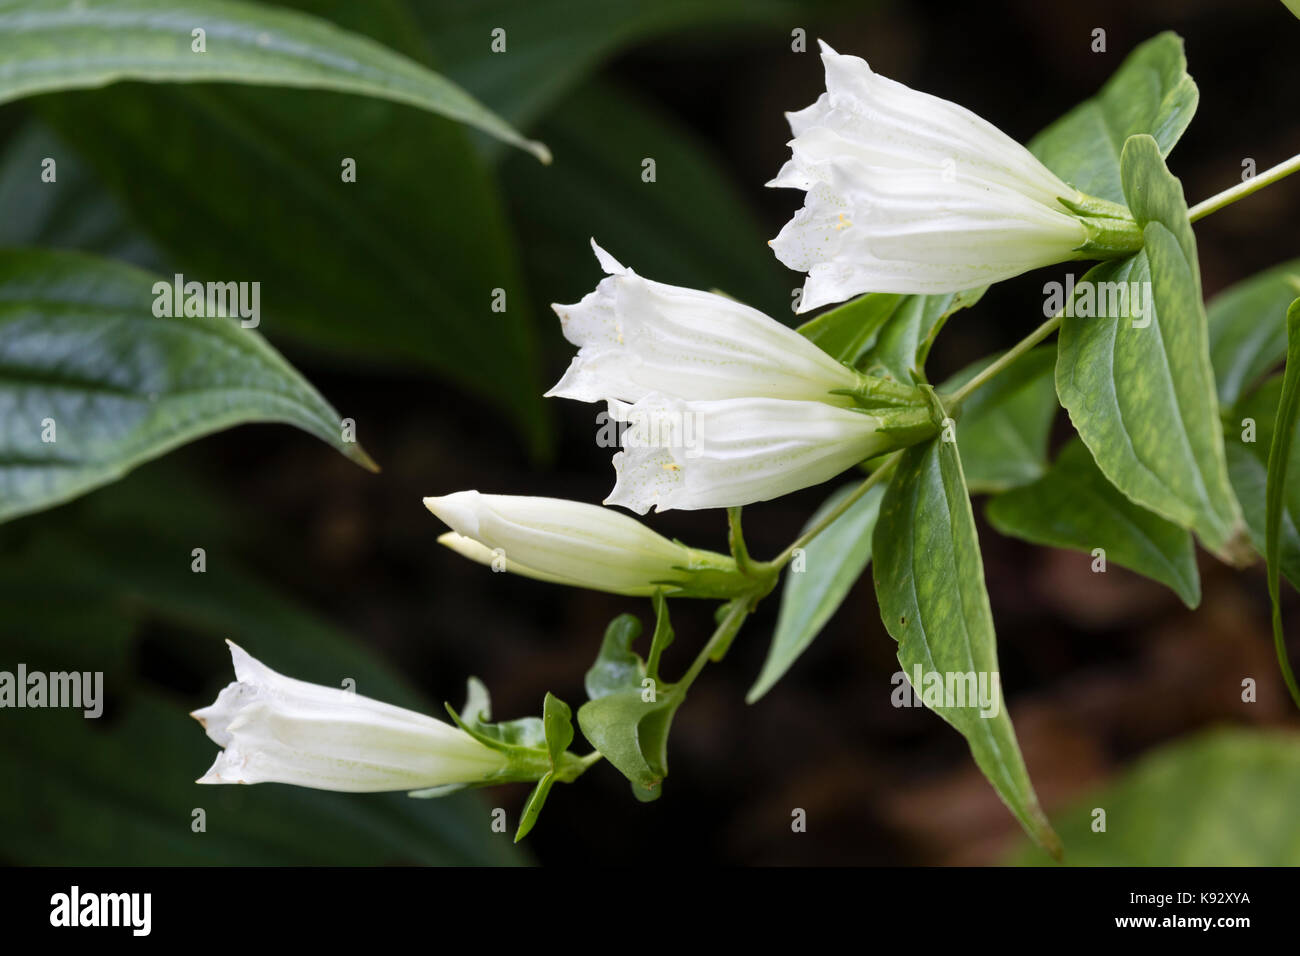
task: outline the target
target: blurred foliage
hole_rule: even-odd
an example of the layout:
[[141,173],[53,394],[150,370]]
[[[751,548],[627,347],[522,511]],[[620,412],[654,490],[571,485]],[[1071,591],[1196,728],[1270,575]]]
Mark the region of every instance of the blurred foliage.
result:
[[[1079,866],[1300,866],[1300,819],[1295,812],[1295,794],[1300,791],[1300,737],[1294,733],[1222,729],[1186,739],[1145,756],[1111,785],[1066,809],[1051,814],[1066,848],[1065,864]],[[1019,865],[1050,865],[1041,852],[1027,843],[1007,861]],[[1095,810],[1105,810],[1105,832],[1094,831]]]

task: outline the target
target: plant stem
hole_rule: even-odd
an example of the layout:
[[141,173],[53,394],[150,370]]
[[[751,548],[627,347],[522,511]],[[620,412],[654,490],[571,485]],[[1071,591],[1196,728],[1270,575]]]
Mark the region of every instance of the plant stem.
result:
[[1300,155],[1297,155],[1235,186],[1221,192],[1193,206],[1189,211],[1189,222],[1194,222],[1300,170]]
[[814,526],[802,534],[775,559],[768,563],[770,567],[778,570],[784,567],[792,558],[795,551],[805,546],[840,517],[872,487],[893,470],[902,454],[901,450],[894,453],[874,471],[850,494]]
[[997,359],[992,362],[950,395],[945,397],[946,404],[957,407],[973,392],[1014,363],[1022,356],[1045,339],[1060,326],[1063,315],[1059,313],[1044,323]]
[[755,568],[747,549],[744,538],[741,521],[742,507],[729,507],[727,511],[729,527],[729,544],[732,555],[740,572],[747,576],[754,576]]
[[728,646],[739,630],[749,611],[750,600],[745,596],[731,601],[726,615],[688,670],[674,686],[674,690],[684,691],[688,689],[717,650]]

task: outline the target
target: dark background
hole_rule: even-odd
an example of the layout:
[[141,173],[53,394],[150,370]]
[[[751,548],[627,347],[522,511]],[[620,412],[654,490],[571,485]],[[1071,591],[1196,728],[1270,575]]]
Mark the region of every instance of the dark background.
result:
[[[277,340],[270,325],[265,332],[346,416],[384,472],[372,476],[303,435],[280,426],[249,426],[198,442],[127,480],[165,488],[172,470],[200,480],[231,515],[232,552],[270,583],[365,644],[433,701],[461,701],[465,676],[478,675],[491,689],[498,718],[536,713],[547,690],[576,705],[605,624],[625,610],[649,617],[649,602],[548,586],[472,565],[435,544],[443,526],[422,508],[421,497],[463,489],[601,501],[613,484],[607,452],[593,444],[595,406],[552,401],[556,440],[550,455],[532,455],[511,424],[477,399],[426,374],[357,362],[347,367]],[[1260,170],[1300,151],[1294,45],[1299,25],[1278,2],[1022,3],[810,4],[806,15],[745,27],[705,26],[635,44],[612,55],[600,79],[634,93],[709,155],[770,239],[798,206],[799,194],[762,188],[787,156],[783,111],[807,106],[823,87],[817,54],[789,51],[792,26],[866,58],[877,71],[969,107],[1022,141],[1100,87],[1134,45],[1167,28],[1183,35],[1201,107],[1169,161],[1192,203],[1239,181],[1242,159],[1253,156]],[[765,700],[749,708],[742,699],[762,663],[779,603],[775,593],[743,630],[726,661],[707,668],[675,721],[663,799],[643,806],[608,765],[555,792],[527,846],[541,863],[939,864],[996,862],[1018,842],[1018,826],[974,767],[962,738],[930,713],[890,707],[895,646],[879,621],[869,578],[862,579],[814,646]],[[1006,696],[1038,794],[1050,815],[1161,744],[1220,723],[1296,726],[1273,660],[1262,566],[1238,574],[1202,555],[1204,602],[1191,613],[1166,589],[1119,567],[1092,575],[1087,555],[1040,549],[998,535],[979,521]],[[594,258],[575,271],[555,265],[583,261],[583,202],[601,204],[600,182],[574,201],[571,223],[537,218],[535,199],[549,172],[520,154],[501,167],[512,228],[520,232],[548,383],[558,377],[571,354],[543,303],[577,301],[600,277]],[[1196,226],[1206,295],[1298,253],[1299,177],[1205,220]],[[1056,268],[1001,284],[949,324],[930,361],[932,381],[1015,341],[1041,322],[1041,283],[1066,271]],[[179,642],[175,624],[146,627],[132,661],[142,679],[197,707],[230,677],[218,642]],[[834,484],[745,509],[750,551],[766,558],[784,547]],[[801,284],[759,244],[731,252],[753,272],[750,288],[716,284],[786,319],[789,291]],[[603,242],[614,256],[651,278],[698,285],[699,277],[655,268],[668,235],[632,223]],[[701,546],[726,549],[722,513],[671,513],[647,518],[653,528]],[[709,605],[673,602],[678,639],[666,669],[683,668],[710,631]],[[656,184],[641,184],[636,155],[657,155],[650,136],[630,148],[623,188],[643,190],[647,218],[675,185],[673,165],[660,162]],[[13,524],[11,543],[46,520],[70,521],[91,499]],[[541,124],[526,131],[551,143],[557,168],[566,162],[564,135]],[[527,791],[516,788],[485,795],[514,818]],[[1259,680],[1259,703],[1240,702],[1241,677]],[[189,508],[175,500],[167,506],[182,538]],[[808,813],[808,833],[791,834],[791,810]],[[1090,52],[1095,27],[1107,30],[1107,53]],[[565,123],[607,122],[574,109]]]

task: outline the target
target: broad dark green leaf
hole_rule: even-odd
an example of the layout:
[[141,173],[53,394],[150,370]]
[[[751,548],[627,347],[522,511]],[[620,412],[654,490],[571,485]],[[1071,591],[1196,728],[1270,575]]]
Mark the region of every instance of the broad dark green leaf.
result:
[[[11,822],[0,857],[6,863],[48,865],[257,865],[504,864],[520,861],[504,836],[490,832],[490,808],[471,796],[419,802],[400,794],[342,794],[269,784],[247,787],[197,786],[194,782],[214,760],[217,749],[187,713],[210,702],[234,676],[223,638],[230,637],[280,672],[335,687],[350,677],[361,694],[431,714],[437,710],[361,643],[340,632],[242,569],[228,539],[243,527],[165,465],[151,467],[67,512],[15,523],[7,529],[0,555],[0,647],[33,670],[102,670],[106,705],[102,718],[85,720],[77,710],[9,710],[0,725],[0,817]],[[156,685],[159,639],[176,658],[164,668],[192,689]],[[196,542],[208,548],[207,572],[192,573],[190,549]],[[193,831],[194,809],[205,811],[206,832]]]
[[[643,276],[667,283],[706,290],[717,289],[780,319],[790,314],[791,284],[788,272],[769,252],[765,230],[736,186],[735,176],[722,168],[708,146],[678,122],[634,96],[608,84],[590,83],[564,101],[541,129],[553,143],[560,161],[548,168],[528,161],[507,163],[503,170],[504,187],[511,200],[521,250],[536,285],[564,301],[574,301],[593,288],[599,270],[589,244],[592,237],[618,259]],[[654,159],[654,182],[643,181],[643,160]]]
[[1171,588],[1189,608],[1200,604],[1200,586],[1192,536],[1185,530],[1132,503],[1107,481],[1082,443],[1074,439],[1064,447],[1049,472],[1039,480],[996,497],[987,505],[987,518],[999,532],[1038,544],[1092,553],[1097,547],[1104,550],[1106,560],[1139,572]]
[[364,36],[350,33],[325,20],[294,11],[233,0],[85,0],[58,7],[44,0],[0,0],[0,103],[40,93],[99,87],[122,80],[183,83],[213,81],[313,88],[388,99],[470,124],[549,162],[549,154],[543,145],[525,140],[511,126],[446,78]]
[[1122,148],[1130,136],[1146,133],[1155,138],[1161,156],[1167,156],[1192,119],[1199,97],[1197,87],[1187,72],[1182,40],[1176,33],[1163,32],[1133,50],[1096,96],[1084,101],[1038,134],[1027,147],[1058,176],[1087,194],[1117,202],[1125,202],[1120,165]]
[[[985,584],[979,543],[956,443],[935,439],[905,450],[882,503],[874,537],[874,578],[882,619],[899,646],[898,659],[917,696],[967,739],[976,763],[1028,833],[1049,852],[1059,855],[1060,843],[1039,806],[1002,696],[994,627]],[[934,681],[955,693],[926,699]]]
[[[754,703],[776,684],[811,644],[838,609],[870,561],[873,534],[885,486],[877,484],[871,488],[833,523],[808,544],[787,569],[777,624],[768,653],[759,676],[746,696],[747,703]],[[814,526],[855,490],[856,485],[848,485],[832,494],[810,519],[806,528]]]
[[[1242,516],[1228,479],[1195,245],[1179,181],[1169,173],[1151,136],[1132,136],[1123,152],[1123,177],[1127,202],[1144,234],[1145,248],[1133,256],[1093,267],[1078,284],[1061,327],[1056,374],[1057,391],[1077,430],[1106,477],[1136,503],[1196,533],[1205,547],[1233,563],[1245,558]],[[1086,309],[1084,296],[1092,296],[1093,306]]]
[[[495,185],[471,149],[463,130],[393,104],[326,93],[286,90],[128,85],[93,94],[63,94],[40,101],[40,112],[127,208],[129,214],[187,279],[261,282],[266,334],[277,342],[289,337],[349,365],[382,362],[420,371],[434,370],[507,412],[539,449],[545,441],[541,386],[534,353],[535,329]],[[342,181],[344,159],[356,162],[356,182]],[[159,118],[166,118],[167,138],[158,142]]]
[[[1268,460],[1282,389],[1282,375],[1276,375],[1239,401],[1225,418],[1224,431],[1230,478],[1240,502],[1252,543],[1260,555],[1264,555],[1266,547],[1266,509]],[[1300,482],[1291,481],[1286,487],[1285,504],[1281,517],[1279,566],[1282,574],[1300,590]],[[1289,470],[1300,474],[1300,446],[1292,446]]]
[[360,464],[373,467],[359,444],[345,440],[341,419],[334,409],[252,328],[242,328],[238,318],[160,318],[153,315],[155,277],[131,267],[74,253],[33,250],[0,251],[0,408],[7,409],[0,423],[0,519],[48,507],[117,479],[137,465],[190,440],[243,422],[286,422],[311,433]]
[[1288,502],[1288,475],[1293,454],[1295,433],[1300,415],[1300,299],[1296,299],[1287,311],[1288,348],[1287,360],[1269,453],[1266,490],[1265,549],[1275,645],[1280,667],[1286,684],[1296,705],[1300,708],[1300,690],[1290,664],[1285,642],[1280,603],[1280,570],[1283,542],[1282,525]]
[[[1055,352],[1054,346],[1044,346],[1030,352],[1005,371],[977,390],[965,401],[958,426],[963,465],[969,490],[973,493],[1002,491],[1024,485],[1041,477],[1047,471],[1047,449],[1050,430],[1058,408],[1053,375]],[[965,383],[999,356],[992,355],[963,369],[940,387],[942,392],[949,392]]]
[[1207,310],[1211,356],[1216,376],[1220,404],[1226,408],[1236,403],[1268,372],[1284,358],[1287,346],[1285,316],[1288,305],[1300,291],[1300,258],[1278,265],[1229,288],[1208,303]]
[[[445,73],[517,125],[525,128],[545,114],[586,76],[621,48],[673,32],[718,25],[760,24],[797,11],[793,4],[777,0],[629,0],[481,0],[412,0],[412,6],[425,25]],[[493,39],[505,44],[503,52],[493,52]],[[555,145],[557,156],[565,150]]]
[[[41,246],[93,253],[158,272],[165,268],[164,259],[138,228],[134,227],[121,204],[106,191],[87,165],[60,142],[44,124],[31,120],[14,135],[0,156],[0,208],[6,212],[0,219],[0,246]],[[53,184],[42,181],[44,161],[57,157]]]
[[[1266,731],[1237,728],[1212,731],[1177,742],[1141,758],[1116,781],[1056,815],[1067,850],[1065,864],[1080,866],[1158,866],[1163,867],[1300,866],[1300,816],[1294,811],[1300,788],[1300,736],[1288,731]],[[1043,865],[1051,862],[1027,842],[1008,862],[1021,865]],[[1097,829],[1101,819],[1096,810],[1105,811],[1104,831]]]

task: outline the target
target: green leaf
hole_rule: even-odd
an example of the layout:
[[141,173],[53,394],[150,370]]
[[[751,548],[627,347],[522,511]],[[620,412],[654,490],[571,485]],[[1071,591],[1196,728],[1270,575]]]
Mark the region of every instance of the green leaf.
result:
[[987,519],[1001,533],[1038,544],[1090,553],[1097,548],[1104,548],[1106,560],[1143,574],[1171,588],[1189,608],[1199,605],[1200,587],[1192,536],[1185,530],[1132,503],[1107,481],[1082,443],[1074,439],[1064,447],[1049,472],[1038,481],[996,497],[987,505]]
[[598,657],[585,676],[585,688],[589,699],[594,700],[613,694],[634,686],[638,687],[644,671],[644,661],[631,649],[631,644],[640,636],[642,629],[641,621],[633,614],[623,614],[613,620],[607,628]]
[[1082,103],[1038,134],[1027,147],[1059,177],[1087,194],[1117,202],[1126,200],[1121,175],[1121,151],[1130,136],[1146,133],[1155,138],[1161,156],[1167,156],[1190,123],[1200,97],[1196,85],[1187,73],[1182,40],[1176,33],[1163,32],[1135,48],[1096,95]]
[[[812,540],[787,570],[777,623],[771,645],[759,676],[747,694],[746,701],[753,704],[778,682],[811,644],[838,609],[870,561],[873,534],[884,490],[884,485],[875,485],[819,535]],[[855,490],[856,484],[841,488],[827,499],[809,521],[804,530],[813,527]]]
[[949,317],[959,310],[973,306],[983,295],[987,287],[943,295],[906,295],[901,297],[894,312],[882,326],[874,343],[858,361],[857,366],[868,373],[890,377],[901,382],[925,381],[923,370],[931,346]]
[[[539,451],[545,444],[545,415],[536,360],[533,313],[517,266],[497,187],[474,153],[463,130],[394,104],[313,91],[129,85],[93,94],[76,93],[44,98],[38,111],[86,162],[187,280],[260,280],[266,321],[260,330],[279,344],[289,338],[350,369],[380,362],[419,372],[433,370],[509,414]],[[342,159],[356,160],[356,182],[342,181]],[[157,148],[158,117],[167,117],[167,149]],[[505,311],[493,311],[501,289]]]
[[[724,168],[709,145],[688,128],[639,97],[610,84],[593,81],[565,99],[541,129],[561,159],[551,168],[524,160],[507,163],[502,170],[505,191],[510,198],[521,250],[536,284],[571,302],[590,291],[599,270],[589,244],[591,237],[637,273],[666,283],[701,289],[718,289],[771,315],[789,315],[792,291],[788,271],[771,255],[764,242],[769,236],[730,172]],[[655,181],[644,182],[642,162],[647,156],[655,161]]]
[[[1056,373],[1057,391],[1078,432],[1107,478],[1136,503],[1196,533],[1206,547],[1232,563],[1241,561],[1244,531],[1240,510],[1229,483],[1195,247],[1180,184],[1164,166],[1154,139],[1144,135],[1130,138],[1123,152],[1124,187],[1129,206],[1144,233],[1145,249],[1126,259],[1102,263],[1087,272],[1076,288],[1061,326]],[[1135,289],[1140,294],[1117,297],[1110,292]],[[1142,299],[1141,315],[1134,304]]]
[[[667,742],[672,719],[686,696],[673,685],[662,682],[629,647],[640,633],[640,623],[627,614],[615,619],[608,628],[597,661],[587,673],[586,683],[590,700],[578,710],[578,724],[589,743],[630,781],[639,800],[656,799],[662,792],[662,782],[667,774]],[[657,663],[658,655],[671,640],[666,600],[656,599],[657,620],[656,633],[650,660]]]
[[903,295],[884,293],[868,293],[825,312],[799,326],[797,331],[842,363],[853,366],[865,355],[880,329],[899,307]]
[[1207,308],[1211,357],[1215,371],[1220,404],[1226,408],[1238,402],[1261,378],[1285,357],[1287,345],[1285,316],[1288,305],[1300,290],[1300,259],[1294,259],[1269,269],[1231,287],[1210,301]]
[[[164,268],[163,256],[129,220],[123,207],[103,187],[86,163],[66,148],[43,123],[30,120],[13,136],[0,156],[0,208],[6,211],[0,219],[0,246],[41,246],[90,252],[159,272]],[[56,158],[55,182],[36,185],[44,160]]]
[[[1056,815],[1069,851],[1065,863],[1077,866],[1158,866],[1163,867],[1300,866],[1300,817],[1295,812],[1296,795],[1300,792],[1300,737],[1290,731],[1265,731],[1237,728],[1217,730],[1181,740],[1142,757],[1117,780]],[[1027,843],[1008,862],[1021,865],[1042,865],[1049,862]],[[1096,830],[1097,809],[1105,810],[1105,831]]]
[[[1267,470],[1277,411],[1281,397],[1283,376],[1279,374],[1268,380],[1237,403],[1223,423],[1230,478],[1243,509],[1243,515],[1254,547],[1262,557],[1266,549]],[[1291,482],[1286,486],[1285,507],[1281,515],[1279,567],[1283,575],[1300,590],[1300,482]],[[1300,472],[1300,446],[1292,445],[1289,468]]]
[[[963,465],[969,490],[973,493],[1004,491],[1036,480],[1046,473],[1048,441],[1057,406],[1054,378],[1055,346],[1044,346],[1031,351],[1005,371],[971,394],[963,404],[958,425]],[[992,355],[963,369],[941,386],[941,391],[949,392],[963,385],[999,356]]]
[[1300,688],[1293,673],[1287,652],[1281,614],[1279,577],[1281,561],[1283,512],[1287,502],[1287,478],[1292,455],[1297,420],[1300,416],[1300,298],[1290,304],[1287,314],[1288,349],[1287,361],[1268,458],[1266,497],[1265,551],[1275,647],[1283,677],[1294,702],[1300,708]]
[[[622,0],[614,5],[605,0],[474,0],[416,0],[414,5],[447,75],[487,102],[494,103],[505,118],[524,127],[546,114],[571,90],[619,49],[669,33],[721,25],[762,24],[796,11],[792,4],[778,0],[713,0],[705,5],[693,0]],[[502,29],[505,52],[493,52],[493,30]],[[563,156],[564,149],[556,144],[556,153]]]
[[571,708],[548,691],[544,701],[542,722],[544,726],[545,744],[552,768],[538,780],[525,805],[514,840],[517,844],[533,829],[560,770],[560,759],[574,738]]
[[448,704],[444,706],[456,724],[485,745],[504,752],[517,752],[525,750],[540,750],[548,744],[543,718],[528,717],[495,723],[491,721],[490,696],[485,685],[475,677],[468,680],[467,699],[463,711],[459,713]]
[[[874,578],[882,619],[899,646],[897,659],[921,699],[967,739],[976,763],[1028,833],[1051,854],[1060,855],[1060,843],[1039,806],[1001,692],[994,627],[985,584],[977,534],[956,444],[937,439],[906,449],[884,497],[874,535]],[[984,685],[987,708],[964,694],[963,675]],[[963,692],[961,697],[926,698],[933,680]]]
[[291,423],[326,442],[360,465],[374,467],[359,445],[343,440],[340,416],[256,331],[240,327],[239,319],[154,317],[154,278],[134,268],[74,253],[33,250],[0,251],[0,403],[11,410],[0,427],[0,520],[55,505],[118,478],[137,465],[190,440],[240,423],[262,421]]
[[[549,163],[547,147],[524,139],[511,126],[446,78],[366,37],[345,31],[325,20],[291,10],[230,0],[86,0],[56,9],[43,0],[0,0],[0,103],[41,93],[100,87],[123,80],[186,83],[210,81],[312,88],[388,99],[472,125]],[[195,31],[204,30],[202,51]]]

